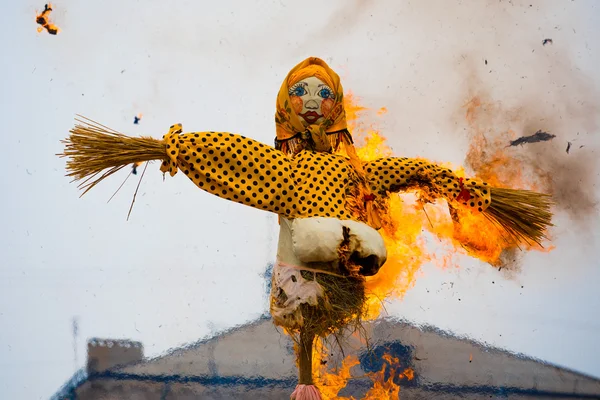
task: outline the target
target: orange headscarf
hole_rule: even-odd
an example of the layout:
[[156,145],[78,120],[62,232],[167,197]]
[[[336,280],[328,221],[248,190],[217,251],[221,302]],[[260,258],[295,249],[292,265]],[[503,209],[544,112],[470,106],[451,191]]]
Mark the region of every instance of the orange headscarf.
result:
[[[353,145],[351,137],[347,130],[346,115],[343,103],[343,90],[339,76],[321,59],[315,57],[310,57],[295,66],[288,74],[282,84],[277,97],[276,113],[275,115],[277,140],[282,141],[290,139],[299,134],[309,134],[313,139],[320,138],[326,140],[327,133],[344,131],[348,134],[342,135],[342,140],[351,163],[363,181],[365,206],[367,211],[368,223],[377,230],[381,227],[379,216],[373,205],[374,196],[372,195],[364,177],[364,173],[361,162]],[[299,81],[312,76],[317,77],[328,85],[335,94],[334,103],[331,111],[319,125],[310,125],[306,128],[290,104],[289,88]]]
[[[347,128],[345,111],[343,105],[343,89],[338,75],[321,59],[314,57],[310,57],[298,64],[291,70],[282,84],[277,97],[277,109],[275,117],[277,139],[281,141],[289,139],[300,133],[308,131],[312,134],[322,134],[329,132],[341,131]],[[300,118],[292,108],[289,93],[289,88],[299,81],[312,76],[317,77],[328,85],[333,91],[335,95],[334,104],[330,113],[321,124],[305,127]]]

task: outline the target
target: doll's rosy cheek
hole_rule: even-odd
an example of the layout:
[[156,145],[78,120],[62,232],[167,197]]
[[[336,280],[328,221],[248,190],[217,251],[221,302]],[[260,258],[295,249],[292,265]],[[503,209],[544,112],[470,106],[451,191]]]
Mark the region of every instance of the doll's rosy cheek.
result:
[[291,99],[292,107],[296,114],[298,114],[302,111],[303,107],[303,101],[301,97],[297,96],[291,96],[290,99]]
[[332,99],[324,99],[321,104],[321,112],[323,116],[327,117],[331,111],[332,107],[333,109],[334,100]]

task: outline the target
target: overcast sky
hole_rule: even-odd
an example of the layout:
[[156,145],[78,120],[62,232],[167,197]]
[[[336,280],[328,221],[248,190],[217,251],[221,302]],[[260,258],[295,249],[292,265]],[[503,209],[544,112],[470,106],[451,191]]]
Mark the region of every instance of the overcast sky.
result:
[[[102,2],[56,1],[52,19],[62,30],[58,36],[36,33],[35,12],[44,2],[7,1],[0,14],[4,58],[0,58],[2,138],[0,216],[0,398],[48,398],[85,362],[86,337],[130,338],[144,343],[146,355],[153,356],[255,318],[268,310],[262,274],[276,253],[277,223],[273,215],[219,199],[199,190],[181,174],[164,181],[156,163],[147,169],[130,221],[125,220],[137,181],[132,178],[110,203],[106,203],[127,173],[112,177],[80,199],[78,189],[64,175],[64,161],[56,156],[77,112],[127,134],[161,137],[173,123],[182,122],[185,131],[217,130],[240,133],[269,144],[273,143],[275,98],[283,78],[296,63],[309,56],[320,56],[342,75],[344,87],[361,97],[364,106],[389,109],[377,122],[397,156],[426,157],[462,165],[469,146],[462,104],[477,93],[509,110],[520,109],[520,119],[506,117],[501,123],[521,134],[532,134],[523,127],[551,130],[559,147],[576,138],[572,158],[584,160],[598,150],[599,6],[596,1],[505,0],[425,1],[154,1],[107,0]],[[413,289],[402,299],[387,304],[388,314],[426,324],[600,377],[597,311],[600,307],[600,223],[597,209],[586,209],[583,216],[558,210],[552,252],[526,254],[520,273],[511,276],[465,256],[458,259],[458,268],[443,269],[425,264]],[[592,201],[598,197],[596,165],[586,165],[587,179],[577,180],[584,169],[571,170],[561,161],[572,182],[584,182]],[[74,360],[71,319],[79,317],[78,360]],[[135,114],[144,113],[140,125],[132,125]],[[553,38],[553,44],[542,46],[543,38]]]

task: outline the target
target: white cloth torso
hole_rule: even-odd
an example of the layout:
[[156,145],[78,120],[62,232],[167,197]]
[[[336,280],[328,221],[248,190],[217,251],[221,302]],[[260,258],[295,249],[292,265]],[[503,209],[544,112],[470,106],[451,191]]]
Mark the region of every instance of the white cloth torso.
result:
[[302,326],[302,316],[299,308],[301,304],[317,305],[319,297],[323,297],[323,289],[314,279],[309,280],[302,277],[301,270],[318,271],[340,275],[340,246],[345,245],[345,250],[354,256],[354,260],[367,260],[371,268],[375,268],[375,272],[385,263],[387,254],[383,238],[376,230],[363,223],[349,220],[339,220],[334,218],[316,217],[291,220],[281,217],[277,259],[273,272],[271,296],[280,296],[283,290],[286,300],[283,304],[271,301],[271,314],[278,325],[294,328]]

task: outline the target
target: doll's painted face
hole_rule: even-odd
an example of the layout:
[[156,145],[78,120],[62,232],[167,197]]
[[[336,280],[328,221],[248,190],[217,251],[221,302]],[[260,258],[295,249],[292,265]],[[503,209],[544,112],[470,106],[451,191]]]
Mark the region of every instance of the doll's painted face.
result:
[[289,94],[293,109],[300,118],[305,126],[316,124],[320,124],[331,111],[334,103],[335,94],[329,86],[316,77],[309,77],[296,83],[289,88]]

